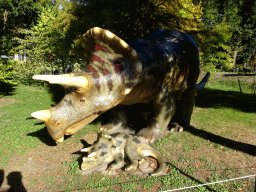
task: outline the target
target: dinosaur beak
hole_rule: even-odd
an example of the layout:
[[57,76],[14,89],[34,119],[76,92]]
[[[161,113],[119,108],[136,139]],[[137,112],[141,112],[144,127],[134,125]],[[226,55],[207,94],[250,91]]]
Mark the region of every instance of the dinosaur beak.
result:
[[66,86],[73,86],[79,88],[86,88],[88,85],[88,81],[87,77],[83,76],[74,76],[74,75],[72,72],[71,74],[57,75],[34,75],[32,78],[36,80],[41,80],[46,81],[52,84],[60,84]]
[[32,113],[31,112],[31,116],[37,119],[44,121],[49,121],[51,116],[51,113],[49,109],[45,110],[43,110]]

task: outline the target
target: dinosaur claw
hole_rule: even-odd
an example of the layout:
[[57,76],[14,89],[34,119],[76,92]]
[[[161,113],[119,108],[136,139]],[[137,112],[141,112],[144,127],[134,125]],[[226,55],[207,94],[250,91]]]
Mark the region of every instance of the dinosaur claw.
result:
[[107,172],[109,174],[113,174],[115,172],[110,169],[108,169]]
[[110,126],[106,125],[102,126],[99,126],[99,130],[102,131],[106,132],[110,132],[111,130]]

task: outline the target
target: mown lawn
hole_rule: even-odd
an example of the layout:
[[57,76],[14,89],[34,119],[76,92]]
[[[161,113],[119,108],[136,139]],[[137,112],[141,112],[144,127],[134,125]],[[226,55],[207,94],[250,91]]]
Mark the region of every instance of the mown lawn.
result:
[[[44,124],[30,116],[31,112],[51,107],[59,100],[44,87],[34,87],[19,85],[5,91],[1,91],[0,106],[0,178],[0,187],[0,191],[9,189],[8,178],[13,174],[22,175],[18,183],[29,191],[131,191],[161,191],[201,184],[248,175],[256,174],[256,137],[256,95],[252,94],[252,82],[241,81],[242,94],[240,92],[237,77],[229,78],[213,74],[205,89],[196,97],[196,104],[192,118],[191,128],[183,133],[175,132],[158,141],[154,145],[168,159],[168,174],[158,178],[152,177],[145,178],[137,174],[121,172],[113,176],[106,176],[98,174],[89,176],[80,171],[81,155],[78,151],[83,148],[88,138],[96,137],[98,120],[56,146],[47,131]],[[255,191],[255,177],[197,188],[192,191]]]

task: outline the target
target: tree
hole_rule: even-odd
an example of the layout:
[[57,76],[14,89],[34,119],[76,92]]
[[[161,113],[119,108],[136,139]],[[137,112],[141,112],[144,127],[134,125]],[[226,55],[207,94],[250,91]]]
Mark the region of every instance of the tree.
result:
[[38,9],[35,3],[37,1],[33,0],[0,0],[0,27],[0,37],[1,35],[0,43],[2,48],[0,53],[2,54],[6,54],[6,56],[13,46],[17,46],[17,42],[12,41],[13,36],[14,37],[22,37],[22,34],[18,33],[15,29],[20,28],[28,29],[35,23],[38,15]]
[[17,49],[23,49],[25,46],[27,49],[27,54],[30,55],[34,64],[36,63],[38,71],[33,71],[34,73],[38,73],[43,71],[48,70],[53,72],[54,69],[58,69],[62,68],[63,72],[72,57],[70,53],[71,45],[72,40],[69,40],[68,36],[66,36],[66,27],[69,23],[72,16],[63,10],[59,9],[59,2],[54,2],[56,3],[51,5],[45,4],[40,7],[41,12],[37,20],[37,24],[33,26],[30,30],[22,29],[18,29],[22,34],[26,35],[24,39],[22,38],[15,38],[19,41],[20,45]]
[[255,53],[256,49],[256,1],[244,1],[244,3],[242,7],[241,6],[240,14],[242,17],[241,27],[243,28],[243,33],[241,34],[242,38],[242,42],[243,46],[242,53],[240,56],[240,58],[242,58],[245,63],[249,63],[253,57]]
[[[76,18],[71,23],[69,27],[76,39],[74,52],[81,56],[83,55],[81,45],[81,36],[89,29],[96,26],[109,30],[123,39],[127,41],[137,38],[143,37],[157,28],[167,28],[175,30],[179,30],[184,32],[197,31],[198,29],[197,25],[200,23],[200,18],[202,14],[200,4],[194,4],[192,0],[175,0],[171,1],[167,0],[134,0],[136,1],[124,0],[120,1],[116,0],[76,0],[71,1],[72,5],[68,11]],[[74,33],[74,29],[76,29]]]
[[201,30],[201,34],[200,34],[203,38],[199,39],[200,43],[200,50],[201,60],[206,69],[218,67],[223,67],[229,69],[232,67],[232,53],[230,45],[228,43],[232,35],[230,28],[231,26],[227,24],[226,18],[224,14],[220,12],[220,8],[221,4],[216,0],[212,1],[203,1],[202,5],[203,7],[202,25],[200,26]]
[[225,20],[225,22],[229,27],[229,32],[232,35],[230,39],[226,44],[230,47],[231,51],[230,54],[234,59],[233,63],[235,64],[237,59],[241,63],[253,63],[252,60],[253,60],[256,46],[255,38],[256,22],[256,4],[255,6],[256,1],[236,0],[228,0],[224,1],[220,0],[214,0],[212,1],[203,1],[203,11],[204,13],[203,18],[208,18],[208,23],[215,24],[219,24]]

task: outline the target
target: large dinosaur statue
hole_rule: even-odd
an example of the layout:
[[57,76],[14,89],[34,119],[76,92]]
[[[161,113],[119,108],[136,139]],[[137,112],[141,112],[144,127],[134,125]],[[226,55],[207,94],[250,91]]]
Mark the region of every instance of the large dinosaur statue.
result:
[[[146,118],[146,125],[139,130],[138,135],[142,136],[151,142],[153,142],[165,136],[169,123],[173,122],[177,123],[185,129],[189,127],[196,91],[196,84],[199,74],[199,59],[198,48],[192,37],[184,33],[163,29],[157,29],[143,39],[137,39],[127,43],[109,31],[96,27],[87,31],[83,36],[83,46],[88,65],[82,72],[62,75],[35,75],[32,79],[47,81],[52,84],[62,84],[66,90],[66,94],[59,104],[46,110],[38,111],[31,114],[32,116],[45,122],[48,130],[53,139],[57,141],[63,141],[65,135],[71,135],[77,132],[103,113],[113,108],[113,115],[110,122],[104,125],[102,129],[112,132],[120,132],[126,128],[127,123],[126,106],[134,106],[133,112],[138,112],[140,109],[134,104],[141,103],[147,104],[143,106],[149,106],[149,111],[150,116]],[[202,89],[209,77],[208,73],[199,85],[198,89]]]
[[158,163],[158,168],[153,172],[148,175],[154,176],[158,176],[164,173],[166,169],[166,159],[162,156],[160,152],[150,145],[150,144],[147,140],[140,136],[130,134],[118,133],[113,134],[109,135],[109,134],[98,133],[98,137],[92,146],[82,149],[81,152],[87,152],[88,156],[83,158],[83,162],[80,169],[84,170],[93,169],[100,164],[104,163],[109,164],[113,162],[107,169],[107,173],[112,173],[126,165],[125,159],[126,155],[131,163],[124,169],[127,171],[135,171],[138,167],[142,169],[148,168],[149,162],[148,155],[156,159]]

